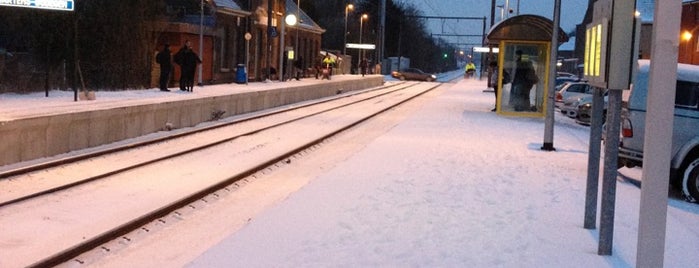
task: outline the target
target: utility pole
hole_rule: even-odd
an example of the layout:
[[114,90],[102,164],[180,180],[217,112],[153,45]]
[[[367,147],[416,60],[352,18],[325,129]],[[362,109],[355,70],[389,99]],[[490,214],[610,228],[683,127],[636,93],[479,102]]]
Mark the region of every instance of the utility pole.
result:
[[490,27],[492,28],[494,24],[495,18],[494,20],[495,14],[496,0],[491,0],[491,4],[490,21]]
[[267,47],[266,64],[265,69],[266,67],[266,73],[267,77],[266,80],[270,80],[271,72],[270,67],[271,67],[272,45],[272,27],[273,5],[272,0],[268,0],[267,15]]
[[380,13],[380,19],[379,40],[379,46],[377,63],[381,64],[384,57],[384,49],[385,37],[386,5],[386,0],[381,0]]

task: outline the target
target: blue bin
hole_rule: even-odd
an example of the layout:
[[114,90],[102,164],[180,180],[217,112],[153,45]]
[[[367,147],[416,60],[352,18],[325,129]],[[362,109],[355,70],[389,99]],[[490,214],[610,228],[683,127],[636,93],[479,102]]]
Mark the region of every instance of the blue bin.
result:
[[245,66],[244,64],[238,64],[236,70],[236,83],[242,84],[247,82],[247,75],[246,71]]

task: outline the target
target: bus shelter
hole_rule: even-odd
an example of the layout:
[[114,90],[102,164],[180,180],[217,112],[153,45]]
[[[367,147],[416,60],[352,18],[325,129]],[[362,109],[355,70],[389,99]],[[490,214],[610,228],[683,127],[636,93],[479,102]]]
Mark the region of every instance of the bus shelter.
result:
[[[553,22],[545,17],[534,15],[519,15],[504,20],[492,27],[486,37],[486,42],[489,47],[498,47],[499,51],[497,60],[498,76],[498,81],[490,81],[500,89],[496,91],[496,105],[497,113],[503,115],[534,117],[545,117],[546,105],[554,105],[547,103],[547,92],[550,50],[553,28]],[[558,39],[559,44],[567,42],[569,38],[560,27]]]

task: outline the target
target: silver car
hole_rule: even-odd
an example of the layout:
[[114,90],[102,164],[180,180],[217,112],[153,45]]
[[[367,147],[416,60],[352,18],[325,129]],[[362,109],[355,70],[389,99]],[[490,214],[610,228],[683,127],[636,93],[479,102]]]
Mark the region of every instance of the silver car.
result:
[[563,104],[560,108],[561,113],[571,118],[576,119],[578,116],[578,107],[582,101],[586,98],[592,96],[590,95],[582,97],[580,96],[574,96],[564,100]]
[[583,97],[592,94],[593,90],[592,86],[585,82],[568,82],[563,85],[561,89],[556,92],[555,99],[555,106],[560,109],[564,104],[564,100],[575,100],[570,98],[579,97]]
[[[675,96],[673,135],[668,138],[672,144],[671,155],[671,167],[670,181],[671,185],[680,187],[684,196],[688,201],[695,202],[699,201],[699,65],[678,64],[676,88],[672,89],[665,89],[669,92],[674,92]],[[643,149],[645,124],[649,66],[650,62],[646,60],[639,60],[639,68],[628,101],[628,107],[622,112],[622,136],[619,148],[619,166],[642,166],[644,153]]]

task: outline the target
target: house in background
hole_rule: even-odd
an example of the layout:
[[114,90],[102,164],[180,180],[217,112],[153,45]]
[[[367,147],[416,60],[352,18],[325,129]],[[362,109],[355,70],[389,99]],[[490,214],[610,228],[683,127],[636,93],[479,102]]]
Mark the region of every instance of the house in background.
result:
[[678,62],[696,65],[699,65],[699,1],[684,1],[682,6],[681,27],[680,33],[681,35],[678,54]]
[[[303,58],[304,67],[311,67],[311,62],[320,52],[321,35],[325,30],[316,24],[306,13],[299,9],[293,0],[204,0],[203,12],[199,5],[202,0],[166,0],[169,21],[161,21],[153,24],[157,38],[156,43],[159,50],[165,42],[170,45],[173,55],[189,40],[193,49],[202,58],[202,84],[234,82],[236,78],[236,69],[239,64],[246,64],[249,81],[262,81],[267,78],[267,61],[275,70],[284,56],[279,54],[281,24],[284,14],[298,14],[301,18],[297,26],[286,26],[284,46],[296,48],[297,59]],[[268,43],[267,11],[268,1],[272,1],[272,37]],[[151,86],[156,87],[159,72],[159,67],[153,60]],[[176,67],[170,85],[176,85],[180,75],[180,69]],[[246,41],[245,34],[250,32],[250,39]],[[202,48],[200,51],[200,34],[202,39]],[[246,55],[246,46],[249,46],[248,55]]]

